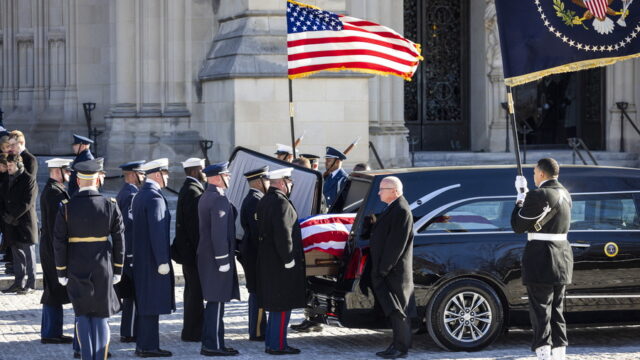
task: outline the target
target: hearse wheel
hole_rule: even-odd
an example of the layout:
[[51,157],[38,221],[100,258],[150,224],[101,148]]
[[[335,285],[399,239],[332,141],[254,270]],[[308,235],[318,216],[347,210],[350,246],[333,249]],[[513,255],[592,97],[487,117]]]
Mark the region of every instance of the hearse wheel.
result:
[[499,298],[494,289],[484,282],[473,279],[460,279],[446,285],[437,291],[434,295],[427,311],[427,325],[430,336],[443,349],[451,351],[478,351],[490,345],[501,333],[504,321],[503,308]]

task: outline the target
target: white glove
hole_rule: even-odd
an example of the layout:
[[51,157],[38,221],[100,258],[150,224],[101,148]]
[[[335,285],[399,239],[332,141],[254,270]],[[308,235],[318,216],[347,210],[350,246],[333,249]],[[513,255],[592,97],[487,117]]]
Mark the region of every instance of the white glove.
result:
[[516,200],[516,204],[521,205],[524,203],[527,193],[518,193],[517,196]]
[[58,281],[62,286],[66,286],[68,282],[68,278],[66,277],[58,277]]
[[230,269],[230,264],[224,264],[226,265],[219,266],[219,271],[222,272],[228,272]]
[[525,193],[525,194],[529,191],[527,185],[527,181],[525,177],[523,176],[518,175],[517,177],[516,175],[515,185],[516,191],[519,193]]
[[284,265],[286,269],[290,269],[294,267],[295,265],[295,259],[292,260],[292,261]]
[[113,278],[113,285],[118,284],[121,280],[121,275],[114,275]]
[[169,264],[166,263],[164,264],[159,265],[158,269],[158,273],[162,275],[165,275],[169,273],[170,269]]

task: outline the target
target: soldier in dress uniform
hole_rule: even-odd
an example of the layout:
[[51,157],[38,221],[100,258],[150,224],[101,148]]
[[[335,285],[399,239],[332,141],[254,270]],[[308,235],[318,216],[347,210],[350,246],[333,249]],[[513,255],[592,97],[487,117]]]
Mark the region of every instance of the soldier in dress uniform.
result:
[[264,341],[267,321],[264,309],[259,306],[256,291],[257,265],[259,238],[258,226],[256,216],[256,210],[259,200],[263,197],[270,185],[268,178],[269,167],[266,166],[246,172],[244,175],[249,185],[250,189],[242,203],[240,214],[241,214],[240,222],[244,232],[240,248],[240,252],[246,280],[246,287],[249,293],[249,298],[248,302],[249,310],[249,340],[254,341]]
[[76,319],[76,329],[80,344],[81,358],[86,360],[107,359],[110,334],[107,319],[120,310],[120,304],[112,285],[120,281],[123,268],[124,258],[123,220],[115,199],[103,197],[98,191],[99,182],[98,177],[103,165],[103,158],[75,163],[79,191],[68,200],[63,200],[58,211],[53,234],[54,242],[55,264],[59,283],[67,288],[67,292],[72,303]]
[[567,345],[566,324],[563,314],[565,287],[572,281],[573,263],[572,250],[567,238],[571,220],[571,211],[572,203],[571,196],[558,180],[560,165],[552,158],[542,158],[534,169],[534,181],[537,189],[528,192],[526,177],[516,176],[517,202],[511,217],[512,229],[517,233],[528,233],[528,239],[522,258],[522,279],[528,293],[530,317],[534,334],[531,349],[536,352],[538,359],[564,360]]
[[[73,152],[76,156],[71,166],[73,170],[75,168],[73,165],[85,161],[94,159],[94,157],[90,150],[90,146],[94,143],[91,139],[79,135],[73,134],[73,141],[72,146]],[[70,196],[73,196],[78,189],[78,186],[76,180],[76,172],[72,170],[71,178],[70,176],[69,183],[68,192]]]
[[169,314],[175,310],[174,278],[170,255],[170,230],[171,216],[164,196],[160,190],[167,186],[169,178],[168,166],[169,162],[167,158],[162,158],[145,163],[139,168],[146,173],[146,180],[132,201],[130,214],[133,221],[133,249],[134,261],[133,272],[138,320],[138,325],[136,329],[136,349],[135,354],[140,357],[170,357],[173,353],[159,348],[159,314]]
[[311,167],[312,170],[318,171],[319,167],[319,161],[320,157],[318,155],[308,154],[300,154],[300,157],[309,160]]
[[176,212],[175,239],[171,249],[172,259],[181,265],[185,281],[183,306],[184,310],[184,318],[181,336],[181,341],[196,342],[202,341],[202,335],[204,311],[202,291],[197,265],[196,253],[199,240],[198,202],[205,189],[201,182],[206,180],[202,171],[205,166],[205,159],[191,158],[182,163],[186,177],[178,196]]
[[43,189],[40,199],[41,222],[40,245],[39,250],[43,276],[44,289],[41,300],[43,306],[41,326],[41,344],[51,344],[72,343],[72,337],[63,335],[63,305],[70,302],[66,289],[58,282],[53,245],[53,235],[56,218],[61,201],[70,199],[64,184],[69,178],[68,165],[73,161],[70,159],[55,158],[46,161],[49,171],[49,178]]
[[302,308],[306,307],[305,284],[305,267],[300,228],[297,213],[289,198],[293,185],[291,177],[293,168],[284,168],[269,172],[270,187],[264,197],[259,201],[256,211],[260,237],[259,241],[257,271],[258,275],[257,290],[259,304],[269,312],[265,343],[266,347],[265,352],[272,355],[299,354],[300,350],[289,346],[287,342],[287,329],[292,309]]
[[289,146],[282,144],[276,144],[276,150],[275,154],[277,159],[284,161],[289,162],[293,161],[294,158],[293,149],[291,146]]
[[204,170],[208,182],[208,186],[201,198],[198,207],[200,238],[197,253],[198,268],[201,279],[203,296],[206,301],[205,316],[202,338],[201,354],[207,356],[229,356],[238,355],[238,351],[224,345],[224,305],[233,299],[240,300],[239,287],[235,262],[236,241],[235,228],[236,210],[223,193],[228,187],[230,175],[227,162],[208,166]]
[[123,173],[124,183],[116,197],[117,203],[120,210],[123,215],[125,243],[125,257],[123,275],[121,282],[116,287],[116,291],[120,299],[122,299],[122,308],[120,332],[120,341],[126,343],[135,341],[136,314],[135,303],[135,290],[133,276],[133,222],[128,216],[132,200],[144,180],[144,174],[139,167],[146,161],[132,161],[119,166]]
[[348,175],[342,168],[342,163],[347,158],[345,154],[332,147],[327,147],[326,150],[325,160],[326,168],[324,179],[323,193],[329,208],[334,204],[348,177]]

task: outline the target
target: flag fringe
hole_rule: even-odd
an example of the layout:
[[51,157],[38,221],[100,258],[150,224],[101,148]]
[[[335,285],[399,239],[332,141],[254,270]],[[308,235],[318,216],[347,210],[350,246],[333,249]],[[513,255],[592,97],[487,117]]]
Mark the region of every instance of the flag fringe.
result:
[[611,65],[617,62],[635,58],[640,58],[640,53],[621,57],[603,58],[586,60],[563,65],[527,74],[509,78],[505,78],[504,83],[508,86],[516,86],[539,80],[544,77],[550,75],[562,73],[572,72],[606,66]]
[[346,71],[351,71],[376,75],[386,76],[391,75],[396,76],[402,78],[407,81],[411,81],[413,75],[405,74],[399,74],[391,72],[387,72],[369,69],[361,68],[334,67],[336,68],[331,68],[301,73],[300,74],[288,75],[288,78],[292,80],[307,77],[316,73],[327,71],[335,72]]
[[290,3],[294,3],[293,4],[310,8],[315,9],[322,10],[321,8],[311,5],[299,2],[292,0],[286,0]]

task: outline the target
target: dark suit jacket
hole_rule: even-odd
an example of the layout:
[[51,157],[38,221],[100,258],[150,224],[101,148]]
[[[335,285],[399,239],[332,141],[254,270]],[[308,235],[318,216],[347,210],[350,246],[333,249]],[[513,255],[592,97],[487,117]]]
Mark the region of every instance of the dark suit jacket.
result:
[[414,290],[413,275],[413,217],[405,197],[400,197],[389,205],[378,217],[371,229],[370,246],[372,269],[371,275],[373,288],[376,300],[383,310],[387,317],[396,311],[407,317],[415,316],[416,310],[413,295]]
[[176,210],[175,239],[171,249],[171,256],[173,260],[180,264],[196,266],[197,264],[196,256],[199,240],[199,231],[198,204],[199,200],[203,193],[204,189],[201,183],[191,178],[186,178],[179,192]]
[[19,175],[12,180],[8,180],[6,187],[6,194],[4,198],[4,208],[5,214],[8,214],[12,221],[6,224],[5,230],[5,234],[10,241],[14,241],[22,243],[34,244],[38,242],[38,220],[36,212],[36,203],[38,191],[38,187],[35,178],[23,170]]
[[245,274],[247,290],[251,293],[256,293],[257,262],[259,239],[258,223],[256,217],[257,204],[263,196],[262,192],[255,189],[250,189],[243,201],[240,213],[240,222],[244,232],[240,247],[240,251],[242,259],[242,263]]

